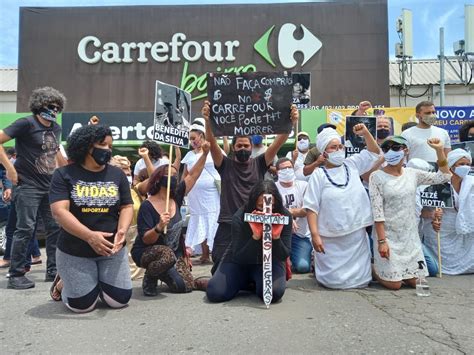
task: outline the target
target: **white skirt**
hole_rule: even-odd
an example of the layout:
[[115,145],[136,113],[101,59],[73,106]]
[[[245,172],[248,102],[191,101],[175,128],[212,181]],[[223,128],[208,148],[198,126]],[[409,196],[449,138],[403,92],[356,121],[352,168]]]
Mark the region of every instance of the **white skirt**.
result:
[[348,235],[337,237],[321,237],[326,254],[320,253],[315,253],[315,271],[317,281],[326,287],[330,288],[339,289],[360,288],[367,287],[372,278],[371,273],[371,256],[368,237],[364,227]]
[[215,234],[217,230],[218,225],[217,221],[219,212],[209,212],[205,214],[199,214],[193,215],[191,213],[186,233],[185,243],[187,247],[191,247],[197,254],[201,249],[196,247],[206,240],[210,250],[212,251]]

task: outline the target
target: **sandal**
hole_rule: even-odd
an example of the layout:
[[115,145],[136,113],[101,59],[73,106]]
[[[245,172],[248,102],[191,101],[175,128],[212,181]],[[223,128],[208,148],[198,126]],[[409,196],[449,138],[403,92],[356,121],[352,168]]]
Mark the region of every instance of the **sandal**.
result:
[[59,274],[56,274],[56,276],[54,280],[50,289],[50,294],[51,298],[55,301],[61,301],[61,295],[63,284],[62,280],[60,278]]

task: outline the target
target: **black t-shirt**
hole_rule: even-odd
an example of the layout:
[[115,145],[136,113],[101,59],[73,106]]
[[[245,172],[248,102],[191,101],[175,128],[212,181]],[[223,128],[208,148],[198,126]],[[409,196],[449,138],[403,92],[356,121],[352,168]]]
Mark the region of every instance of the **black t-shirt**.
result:
[[160,235],[156,242],[152,245],[144,243],[143,238],[144,234],[155,227],[160,222],[160,215],[149,200],[145,200],[141,205],[138,213],[137,222],[137,228],[138,234],[135,240],[131,253],[133,259],[138,266],[140,266],[142,254],[149,247],[153,245],[168,245],[174,252],[177,257],[184,255],[183,244],[183,230],[184,222],[181,215],[180,209],[182,205],[186,189],[185,181],[183,181],[177,185],[175,193],[174,200],[176,204],[176,210],[175,215],[171,217],[170,221],[167,227],[167,231],[166,236]]
[[19,180],[19,184],[25,184],[34,186],[42,190],[48,190],[52,175],[56,167],[56,155],[59,148],[61,128],[58,124],[53,122],[50,127],[43,126],[35,116],[29,116],[17,120],[3,130],[5,134],[16,139],[15,145],[17,156],[14,166],[17,171]]
[[[49,199],[51,203],[64,200],[70,200],[70,212],[84,225],[93,231],[98,231],[116,233],[118,224],[120,208],[124,205],[133,204],[130,191],[130,187],[127,177],[121,169],[107,164],[101,172],[93,172],[85,169],[79,164],[71,164],[60,168],[55,171],[52,178]],[[71,255],[83,257],[99,257],[87,242],[69,233],[62,228],[56,246],[62,251]],[[106,239],[113,243],[114,235]]]
[[222,183],[220,200],[221,208],[218,223],[231,223],[233,214],[242,206],[247,202],[250,191],[256,183],[263,180],[268,167],[265,160],[265,153],[250,159],[247,163],[242,163],[224,156],[221,166],[217,170],[221,177]]

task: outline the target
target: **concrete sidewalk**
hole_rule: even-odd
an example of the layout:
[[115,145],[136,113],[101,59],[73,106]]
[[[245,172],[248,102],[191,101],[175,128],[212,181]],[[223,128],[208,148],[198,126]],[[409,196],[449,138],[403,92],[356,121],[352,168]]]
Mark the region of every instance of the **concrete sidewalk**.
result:
[[[171,294],[164,288],[157,298],[147,298],[142,295],[140,281],[135,281],[132,299],[128,307],[120,310],[113,310],[101,305],[91,313],[79,315],[71,313],[62,303],[52,301],[49,296],[50,283],[44,283],[44,266],[34,266],[29,276],[37,282],[34,289],[20,291],[7,289],[6,269],[1,272],[0,287],[1,306],[0,317],[0,333],[1,353],[183,353],[241,354],[282,353],[344,353],[359,354],[376,353],[380,354],[423,353],[463,354],[474,353],[474,275],[452,277],[430,278],[431,296],[423,298],[416,296],[414,289],[405,288],[396,292],[384,290],[378,284],[364,290],[332,291],[318,286],[311,275],[294,275],[281,302],[266,309],[260,299],[250,293],[243,293],[231,302],[210,305],[203,292],[195,291],[188,294]],[[210,266],[195,265],[193,273],[198,276],[209,273]]]

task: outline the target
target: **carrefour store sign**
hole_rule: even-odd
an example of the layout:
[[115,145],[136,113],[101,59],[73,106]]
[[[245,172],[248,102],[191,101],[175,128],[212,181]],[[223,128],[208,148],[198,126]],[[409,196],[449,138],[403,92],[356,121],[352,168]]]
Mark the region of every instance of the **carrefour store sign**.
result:
[[[67,110],[71,112],[144,112],[153,110],[154,84],[157,79],[178,86],[193,94],[193,114],[197,115],[206,93],[206,76],[208,72],[289,71],[311,73],[311,100],[314,105],[351,105],[366,97],[385,106],[389,103],[387,35],[387,0],[333,2],[251,5],[136,6],[126,7],[25,8],[20,9],[20,41],[18,111],[26,111],[29,93],[38,86],[50,85],[64,92],[68,99]],[[364,43],[369,50],[360,50],[358,43]]]

